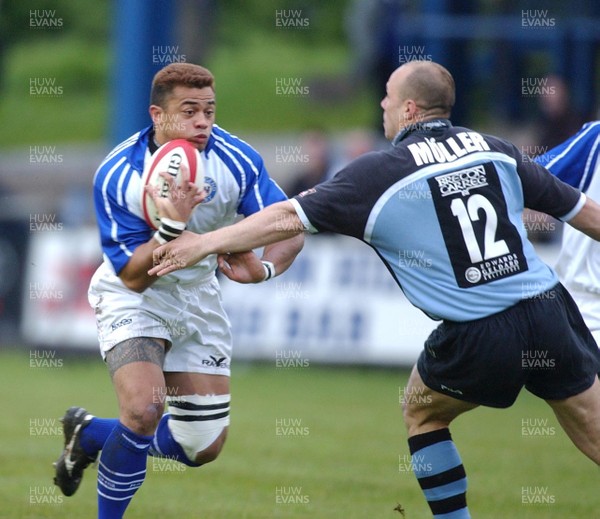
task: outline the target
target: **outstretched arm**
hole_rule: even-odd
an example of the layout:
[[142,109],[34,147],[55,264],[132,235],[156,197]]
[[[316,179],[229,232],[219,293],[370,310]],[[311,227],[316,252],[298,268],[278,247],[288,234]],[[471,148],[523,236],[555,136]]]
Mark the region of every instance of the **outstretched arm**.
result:
[[571,219],[567,223],[594,239],[600,242],[600,205],[588,197],[582,209]]
[[[222,254],[218,254],[218,263],[219,269],[224,276],[239,283],[259,283],[283,273],[289,268],[297,255],[302,249],[304,242],[304,234],[299,234],[282,241],[266,246],[261,259],[252,251]],[[268,262],[271,264],[268,269],[263,262]]]
[[[272,205],[254,214],[235,224],[201,235],[189,232],[185,232],[178,238],[154,250],[154,266],[147,274],[161,276],[194,264],[211,254],[223,254],[247,251],[267,245],[289,239],[303,232],[304,227],[290,201],[284,201]],[[269,250],[273,253],[272,248],[265,250],[265,259]],[[299,240],[294,240],[289,243],[299,244]]]

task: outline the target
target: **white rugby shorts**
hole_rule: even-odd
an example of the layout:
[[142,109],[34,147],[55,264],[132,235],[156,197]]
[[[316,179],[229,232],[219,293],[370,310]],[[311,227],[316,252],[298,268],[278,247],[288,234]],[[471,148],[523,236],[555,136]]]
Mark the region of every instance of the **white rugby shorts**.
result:
[[232,340],[229,320],[223,308],[219,284],[214,273],[202,280],[191,283],[157,283],[141,293],[134,292],[123,286],[116,276],[106,276],[103,264],[92,278],[87,298],[95,312],[98,329],[99,344],[103,360],[111,348],[124,340],[139,337],[161,338],[170,342],[171,346],[166,355],[163,370],[167,372],[190,372],[229,376]]
[[566,286],[575,301],[586,324],[592,333],[592,334],[600,348],[600,294],[580,290]]

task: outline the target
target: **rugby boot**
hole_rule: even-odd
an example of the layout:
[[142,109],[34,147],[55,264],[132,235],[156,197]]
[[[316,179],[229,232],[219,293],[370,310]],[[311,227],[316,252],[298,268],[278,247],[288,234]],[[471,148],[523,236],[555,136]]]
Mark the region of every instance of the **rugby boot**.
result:
[[83,475],[84,469],[96,460],[97,456],[88,456],[80,445],[80,436],[81,432],[90,422],[94,416],[90,414],[82,407],[72,407],[67,410],[65,414],[61,419],[63,425],[64,443],[64,447],[63,451],[58,459],[54,464],[55,472],[54,482],[60,489],[65,496],[70,496],[74,494],[80,485]]

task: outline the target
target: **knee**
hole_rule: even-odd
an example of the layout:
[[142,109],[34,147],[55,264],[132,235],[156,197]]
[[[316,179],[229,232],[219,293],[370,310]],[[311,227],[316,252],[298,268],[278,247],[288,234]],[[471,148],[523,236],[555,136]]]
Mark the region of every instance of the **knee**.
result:
[[169,423],[171,432],[174,438],[181,447],[190,462],[200,465],[214,461],[218,456],[224,444],[229,424],[229,417],[230,395],[188,395],[174,398],[168,400],[170,416]]
[[148,436],[154,433],[162,416],[164,408],[162,404],[158,403],[153,403],[142,402],[138,403],[128,403],[125,407],[121,409],[121,422],[127,427],[137,434]]
[[228,430],[226,427],[219,436],[213,443],[203,450],[196,453],[195,462],[199,465],[203,465],[211,462],[217,459],[224,445],[227,435]]
[[423,424],[424,420],[421,412],[413,405],[404,401],[402,404],[402,412],[403,420],[409,435],[410,436],[418,433],[419,427]]

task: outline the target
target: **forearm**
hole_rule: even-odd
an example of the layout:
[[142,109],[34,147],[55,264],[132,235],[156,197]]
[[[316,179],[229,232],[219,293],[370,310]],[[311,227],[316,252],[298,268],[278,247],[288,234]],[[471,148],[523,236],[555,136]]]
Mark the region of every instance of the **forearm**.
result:
[[288,269],[296,257],[302,249],[304,242],[304,234],[299,234],[291,238],[269,245],[265,247],[262,259],[273,263],[275,267],[275,271],[276,275],[280,275]]
[[588,197],[585,204],[579,213],[567,223],[582,232],[594,239],[600,241],[600,205]]
[[[274,204],[250,216],[235,224],[203,235],[203,255],[242,252],[254,249],[292,238],[304,232],[304,228],[293,207],[289,201]],[[303,241],[297,237],[296,246],[300,245],[299,251],[302,245]]]
[[152,276],[148,275],[148,270],[152,267],[153,261],[153,251],[161,245],[153,237],[150,241],[137,247],[128,262],[118,275],[127,288],[136,292],[142,292],[157,280],[158,276],[154,275]]

